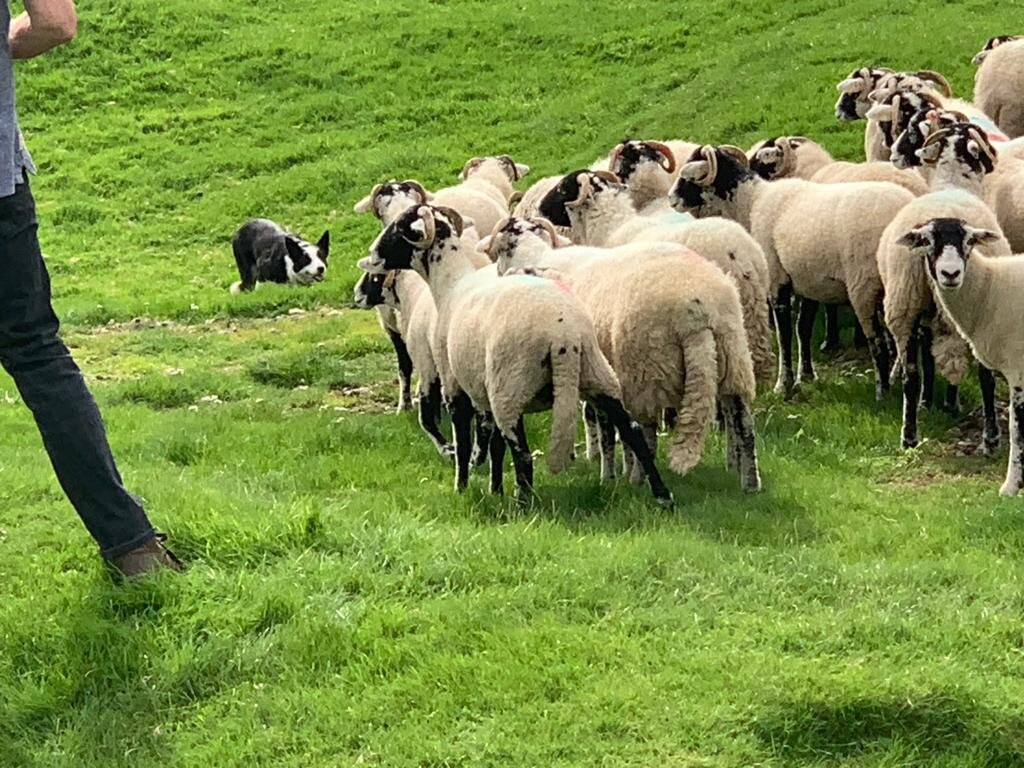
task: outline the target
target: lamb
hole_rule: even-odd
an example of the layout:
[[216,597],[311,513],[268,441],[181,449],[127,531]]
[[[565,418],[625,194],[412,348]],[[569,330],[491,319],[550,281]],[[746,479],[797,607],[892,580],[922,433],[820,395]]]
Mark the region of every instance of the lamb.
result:
[[[1020,298],[1024,293],[1024,256],[996,258],[973,252],[978,246],[998,244],[1002,238],[998,231],[975,228],[958,218],[935,218],[906,232],[897,242],[902,247],[907,248],[921,265],[944,312],[968,341],[976,357],[988,369],[1001,372],[1010,385],[1010,449],[1006,479],[1000,490],[1002,496],[1016,496],[1024,486],[1024,348],[1019,330],[1021,313]],[[986,414],[986,433],[996,430],[994,408],[992,414]]]
[[1024,38],[1006,36],[990,40],[985,49],[974,58],[979,67],[975,78],[974,103],[995,121],[999,128],[1010,138],[1024,137]]
[[867,181],[888,181],[903,187],[917,196],[927,193],[928,185],[919,173],[894,167],[890,162],[877,161],[860,163],[837,161],[820,145],[809,139],[798,136],[771,138],[753,146],[747,154],[751,169],[764,179],[800,178],[821,183],[843,183]]
[[[934,312],[935,302],[920,260],[911,258],[907,247],[899,241],[909,231],[924,221],[936,218],[958,218],[977,228],[999,231],[998,220],[981,198],[983,176],[994,168],[997,157],[990,143],[974,125],[961,123],[949,129],[930,135],[926,146],[917,151],[920,157],[935,166],[931,183],[933,191],[907,205],[885,230],[878,247],[877,260],[885,294],[884,305],[885,322],[895,341],[898,360],[904,369],[902,445],[910,449],[918,444],[917,412],[921,394],[921,377],[918,360],[919,351],[924,353],[925,403],[931,405],[933,365],[949,382],[946,399],[947,409],[956,410],[958,387],[970,364],[970,354],[966,344],[945,315],[939,311],[929,329],[927,319]],[[999,444],[999,433],[994,427],[994,381],[988,371],[980,370],[986,419],[983,449],[990,450]],[[986,245],[986,256],[1006,256],[1012,252],[1008,243],[1002,235],[997,241]],[[927,354],[930,346],[934,361]]]
[[826,185],[794,178],[767,183],[749,169],[745,153],[738,148],[705,146],[695,152],[683,168],[671,196],[673,207],[699,216],[725,215],[748,227],[755,240],[761,244],[768,259],[781,359],[777,391],[789,393],[793,388],[791,298],[794,293],[803,298],[799,320],[800,371],[802,379],[814,379],[810,343],[818,302],[833,303],[849,300],[866,336],[876,369],[876,397],[880,399],[889,386],[889,354],[881,314],[882,286],[874,256],[884,228],[915,196],[901,187],[884,181]]
[[718,267],[735,281],[740,294],[746,331],[757,378],[764,381],[772,376],[775,366],[767,300],[770,281],[769,268],[761,248],[742,227],[724,220],[661,223],[637,213],[629,194],[613,173],[581,170],[568,175],[541,201],[541,214],[558,226],[568,228],[575,243],[600,247],[612,247],[634,242],[664,242],[677,243],[693,250]]
[[893,136],[887,134],[887,127],[870,118],[868,114],[874,105],[872,95],[889,88],[894,88],[907,79],[914,78],[914,82],[952,97],[952,90],[947,80],[937,73],[925,70],[914,73],[893,71],[887,68],[875,68],[865,67],[855,71],[836,86],[841,95],[836,105],[836,115],[839,120],[849,121],[866,118],[868,122],[865,133],[865,156],[868,161],[886,161]]
[[655,498],[664,505],[673,503],[643,436],[621,404],[619,383],[599,347],[593,326],[582,305],[557,281],[526,275],[499,278],[492,269],[475,270],[461,236],[461,217],[453,209],[423,205],[406,210],[378,236],[360,266],[368,271],[413,270],[426,281],[438,311],[431,346],[441,380],[442,394],[450,405],[455,436],[457,492],[467,488],[470,458],[470,424],[475,410],[492,418],[495,426],[490,441],[491,491],[502,493],[502,464],[506,447],[512,452],[520,501],[532,495],[533,467],[523,421],[525,411],[552,409],[553,417],[547,463],[553,474],[562,471],[571,459],[577,424],[577,402],[582,396],[598,411],[604,431],[616,429],[642,465]]
[[[572,242],[558,235],[548,220],[509,218],[477,246],[496,262],[499,274],[522,268],[553,270],[566,275],[594,323],[599,343],[620,380],[624,405],[641,423],[653,453],[656,449],[656,426],[664,408],[679,409],[668,454],[671,469],[685,475],[700,459],[708,425],[714,416],[716,396],[722,401],[728,438],[730,467],[740,471],[742,489],[750,491],[760,490],[751,406],[755,395],[754,371],[747,343],[738,291],[721,270],[686,247],[668,243],[633,243],[610,249],[567,245]],[[613,475],[612,446],[602,443],[602,475]]]
[[397,321],[397,332],[405,344],[410,361],[410,371],[415,368],[419,377],[417,389],[419,409],[419,423],[442,457],[454,456],[454,448],[439,428],[442,410],[441,385],[430,344],[431,331],[436,320],[436,307],[425,282],[413,272],[398,271],[385,273],[365,272],[354,288],[355,303],[358,308],[388,307]]

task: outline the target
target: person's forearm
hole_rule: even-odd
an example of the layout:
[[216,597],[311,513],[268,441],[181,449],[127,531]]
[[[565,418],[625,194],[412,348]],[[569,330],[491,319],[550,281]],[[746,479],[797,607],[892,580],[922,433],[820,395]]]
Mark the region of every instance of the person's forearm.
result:
[[77,20],[73,0],[25,0],[26,11],[12,20],[8,37],[12,58],[23,59],[37,56],[73,39],[77,29]]

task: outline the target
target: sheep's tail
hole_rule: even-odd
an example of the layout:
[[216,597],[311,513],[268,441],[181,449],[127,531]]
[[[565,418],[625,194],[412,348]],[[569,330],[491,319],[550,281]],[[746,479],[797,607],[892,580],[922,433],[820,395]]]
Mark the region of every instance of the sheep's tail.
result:
[[756,395],[756,385],[753,359],[747,333],[743,323],[743,313],[737,301],[735,305],[729,302],[721,304],[720,313],[713,330],[718,360],[718,391],[721,396],[738,395],[749,404],[753,403]]
[[581,350],[579,343],[556,343],[550,349],[552,387],[553,389],[552,422],[549,448],[546,459],[549,468],[552,474],[557,474],[567,467],[571,460],[578,429],[579,402],[580,398]]
[[670,467],[679,474],[685,474],[698,464],[702,455],[708,427],[714,417],[718,382],[718,364],[715,338],[710,329],[704,329],[684,339],[683,354],[685,379],[682,398],[667,454]]

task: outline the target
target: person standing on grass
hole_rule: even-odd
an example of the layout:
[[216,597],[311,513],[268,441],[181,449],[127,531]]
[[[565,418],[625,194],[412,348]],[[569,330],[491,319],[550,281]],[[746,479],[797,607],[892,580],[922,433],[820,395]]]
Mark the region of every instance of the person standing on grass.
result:
[[163,537],[155,532],[138,500],[124,488],[109,447],[100,413],[71,354],[58,337],[59,322],[51,306],[50,281],[37,238],[35,206],[26,173],[36,171],[23,142],[16,115],[12,60],[35,57],[73,39],[78,23],[73,0],[24,0],[25,12],[12,20],[8,0],[0,0],[0,24],[4,33],[0,49],[0,363],[14,381],[26,405],[31,409],[58,479],[69,500],[100,547],[102,556],[123,575],[131,577],[166,568],[180,570],[183,564],[161,544]]

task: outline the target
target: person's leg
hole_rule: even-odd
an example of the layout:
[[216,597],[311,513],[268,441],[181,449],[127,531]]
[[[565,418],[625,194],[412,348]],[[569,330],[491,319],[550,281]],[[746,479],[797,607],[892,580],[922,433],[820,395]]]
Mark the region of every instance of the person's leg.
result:
[[27,184],[22,184],[12,196],[0,199],[0,363],[13,379],[23,399],[35,417],[42,439],[62,488],[107,559],[114,559],[154,540],[155,533],[138,500],[125,490],[113,459],[99,412],[71,355],[57,335],[59,324],[50,304],[50,279],[39,249],[33,198]]

